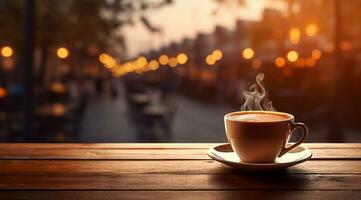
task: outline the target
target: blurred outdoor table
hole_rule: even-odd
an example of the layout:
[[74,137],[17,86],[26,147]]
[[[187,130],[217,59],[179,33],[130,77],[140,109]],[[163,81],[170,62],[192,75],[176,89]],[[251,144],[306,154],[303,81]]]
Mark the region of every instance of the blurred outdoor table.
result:
[[166,144],[124,144],[43,144],[0,144],[0,199],[129,199],[263,199],[360,199],[361,189],[361,144],[303,144],[314,152],[311,160],[283,171],[268,173],[253,173],[236,171],[207,157],[207,149],[217,144]]

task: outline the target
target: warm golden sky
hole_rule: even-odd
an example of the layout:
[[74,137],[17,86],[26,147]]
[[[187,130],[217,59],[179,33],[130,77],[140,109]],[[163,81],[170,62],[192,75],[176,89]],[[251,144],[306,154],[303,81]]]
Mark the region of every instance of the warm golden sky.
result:
[[[140,23],[138,23],[134,26],[130,26],[123,28],[122,32],[126,35],[129,56],[133,56],[146,51],[157,48],[172,41],[179,41],[185,37],[194,37],[199,32],[212,32],[215,25],[219,24],[233,29],[235,23],[235,19],[240,18],[250,20],[259,20],[261,16],[262,11],[266,5],[266,0],[248,0],[244,7],[228,4],[222,6],[218,15],[212,15],[212,13],[218,5],[214,0],[175,0],[173,4],[164,7],[154,11],[147,11],[147,15],[152,24],[159,26],[163,29],[163,35],[153,35]],[[267,3],[267,6],[273,6],[274,4]]]

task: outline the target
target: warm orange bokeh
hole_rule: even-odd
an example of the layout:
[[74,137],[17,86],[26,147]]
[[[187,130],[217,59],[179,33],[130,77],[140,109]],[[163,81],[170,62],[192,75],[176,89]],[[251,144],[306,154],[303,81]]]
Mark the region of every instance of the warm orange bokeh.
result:
[[2,56],[7,58],[12,56],[13,55],[13,51],[12,48],[8,46],[3,46],[5,47],[1,48],[1,54]]
[[216,51],[215,49],[212,53],[212,55],[215,61],[216,60],[217,61],[222,59],[223,55],[222,51],[218,49]]
[[177,55],[177,60],[179,64],[185,64],[188,60],[188,58],[186,54],[185,53],[181,53]]
[[242,55],[244,59],[251,59],[254,55],[254,50],[250,48],[247,48],[243,50]]
[[148,65],[149,69],[152,70],[157,70],[159,68],[159,64],[157,60],[151,60]]
[[138,68],[142,68],[146,66],[148,63],[146,58],[144,57],[140,57],[136,60],[136,64]]
[[314,49],[311,54],[313,59],[317,60],[321,58],[322,52],[318,49]]
[[6,95],[6,90],[2,87],[0,87],[0,98],[3,97],[7,96]]
[[160,56],[159,59],[158,58],[160,64],[163,65],[167,65],[169,61],[169,57],[168,56],[163,54],[163,55]]
[[289,38],[291,43],[293,44],[297,44],[299,43],[301,34],[299,29],[297,28],[292,28],[289,32]]
[[295,62],[298,58],[298,53],[296,51],[292,50],[293,51],[289,51],[287,55],[287,59],[291,62]]
[[173,57],[172,56],[169,60],[168,66],[169,65],[171,67],[176,67],[178,65],[178,61],[177,58]]
[[307,25],[307,26],[305,30],[306,35],[311,36],[317,35],[316,34],[318,30],[317,26],[314,24],[311,24]]
[[212,55],[208,55],[205,60],[205,62],[209,65],[214,65],[216,61],[213,57]]
[[58,48],[56,53],[59,58],[64,59],[68,57],[69,55],[69,53],[68,49],[64,48],[66,47],[60,47],[62,48]]
[[275,63],[277,67],[281,68],[285,66],[286,60],[282,57],[278,57],[275,59]]

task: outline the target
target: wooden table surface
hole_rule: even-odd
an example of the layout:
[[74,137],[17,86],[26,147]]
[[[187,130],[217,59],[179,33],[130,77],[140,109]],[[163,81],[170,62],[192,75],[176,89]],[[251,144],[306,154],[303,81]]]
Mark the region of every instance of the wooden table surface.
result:
[[202,199],[210,200],[215,199],[343,199],[361,199],[361,144],[303,144],[314,152],[311,160],[283,171],[270,173],[253,173],[236,171],[207,157],[207,149],[217,144],[124,144],[0,144],[0,199],[59,199],[63,200],[76,199]]

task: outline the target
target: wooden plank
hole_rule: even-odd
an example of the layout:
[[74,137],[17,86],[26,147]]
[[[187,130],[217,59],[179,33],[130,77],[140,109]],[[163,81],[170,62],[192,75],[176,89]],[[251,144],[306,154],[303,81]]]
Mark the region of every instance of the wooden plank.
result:
[[65,172],[57,174],[44,174],[14,175],[10,176],[4,175],[0,175],[0,190],[342,190],[346,191],[357,190],[361,190],[361,175],[353,174],[291,174],[287,173],[269,174],[251,174],[247,173],[241,174],[144,174],[119,174],[109,173],[87,174],[84,173],[79,175],[71,174]]
[[[130,149],[128,148],[134,149],[138,148],[139,149],[207,149],[222,143],[0,143],[0,150],[9,148],[13,149],[22,148],[52,148],[56,149],[71,148],[99,149]],[[348,149],[355,148],[361,148],[361,143],[304,143],[303,145],[308,148],[327,148],[325,149],[334,148]]]
[[203,149],[199,150],[195,149],[169,149],[165,150],[155,149],[151,149],[147,150],[143,149],[71,149],[73,148],[65,149],[60,149],[46,148],[36,149],[20,148],[15,150],[0,150],[0,159],[107,159],[172,159],[210,159],[207,155],[207,150]]
[[325,200],[323,199],[331,200],[335,199],[350,200],[360,199],[360,191],[0,191],[0,200],[26,199],[31,200],[46,200],[50,199],[59,200],[92,200],[96,199],[105,200],[115,200],[124,199],[135,200],[152,199],[183,200],[187,199],[208,200],[225,199],[223,200],[232,199],[262,199],[277,200],[282,199],[305,200],[313,199],[314,200]]
[[[158,149],[109,149],[73,148],[62,149],[52,148],[33,148],[25,147],[23,148],[19,147],[10,149],[0,148],[0,159],[83,159],[110,160],[114,159],[123,160],[171,160],[180,159],[185,160],[200,159],[207,160],[211,159],[207,155],[207,149],[168,149],[164,150]],[[312,159],[361,159],[361,149],[311,149],[313,153]]]
[[[130,173],[142,173],[157,174],[161,173],[172,174],[226,174],[239,173],[226,165],[225,165],[212,160],[208,161],[204,160],[184,161],[100,161],[88,160],[84,161],[78,160],[59,161],[55,160],[2,160],[0,163],[0,175],[6,176],[27,175],[61,174],[81,175],[84,174],[112,174],[116,175]],[[341,160],[339,161],[309,161],[290,168],[286,171],[289,173],[310,174],[310,173],[317,174],[334,174],[332,173],[344,174],[348,173],[361,174],[361,161],[349,161]]]
[[0,143],[0,149],[5,148],[53,148],[55,149],[72,148],[99,149],[207,149],[214,146],[221,144],[219,143]]

